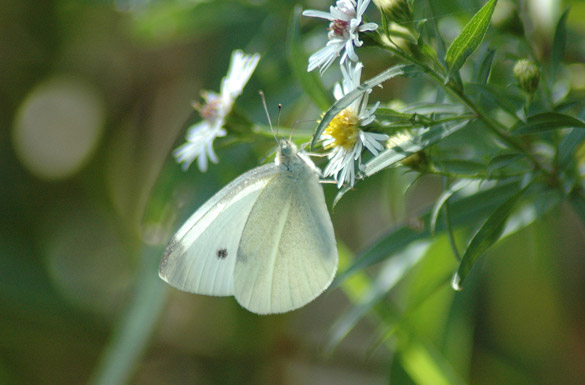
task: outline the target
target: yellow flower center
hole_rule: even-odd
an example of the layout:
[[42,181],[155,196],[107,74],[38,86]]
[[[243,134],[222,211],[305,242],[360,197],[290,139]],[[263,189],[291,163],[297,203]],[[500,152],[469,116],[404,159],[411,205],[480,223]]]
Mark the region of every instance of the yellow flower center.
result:
[[351,149],[355,144],[359,136],[359,119],[354,112],[347,109],[346,108],[334,117],[325,130],[324,133],[334,139],[333,142],[327,145],[326,148],[338,147],[342,147],[346,149]]

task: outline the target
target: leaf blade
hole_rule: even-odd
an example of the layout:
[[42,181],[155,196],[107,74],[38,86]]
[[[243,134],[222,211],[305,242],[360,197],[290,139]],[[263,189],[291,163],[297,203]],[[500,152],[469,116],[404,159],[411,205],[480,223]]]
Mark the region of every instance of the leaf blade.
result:
[[490,48],[487,53],[479,69],[477,79],[478,83],[483,85],[487,84],[491,73],[493,61],[495,54],[496,50]]
[[[426,254],[431,242],[421,241],[412,244],[403,251],[387,261],[380,270],[378,275],[361,298],[353,301],[353,306],[341,315],[331,327],[327,333],[325,350],[331,352],[368,312],[385,297],[387,293],[393,289],[420,261]],[[400,314],[396,314],[392,317],[396,320],[400,320]]]
[[557,24],[554,37],[551,55],[551,59],[550,76],[552,81],[554,81],[559,66],[564,56],[566,48],[566,41],[567,35],[566,22],[570,10],[569,6],[562,15]]
[[[519,191],[519,180],[513,180],[479,192],[471,196],[458,198],[454,197],[450,200],[451,222],[454,227],[458,227],[483,217]],[[379,239],[367,250],[357,257],[352,265],[344,271],[339,273],[332,286],[337,286],[344,280],[359,270],[379,262],[413,242],[431,236],[430,227],[426,226],[421,230],[413,228],[406,224]],[[446,227],[437,222],[436,233],[446,231]],[[430,211],[421,218],[422,223],[429,223]]]
[[468,57],[478,48],[484,37],[489,27],[490,22],[497,0],[490,0],[479,10],[465,26],[462,31],[452,43],[447,51],[445,59],[449,69],[449,77],[457,72],[463,65]]
[[496,209],[484,223],[473,237],[464,253],[456,273],[454,276],[452,284],[455,290],[461,290],[465,279],[480,256],[484,254],[492,245],[496,243],[504,231],[506,223],[517,203],[520,197],[525,190],[523,189]]
[[432,209],[430,219],[430,230],[433,235],[435,232],[437,221],[441,210],[445,204],[456,192],[470,184],[473,181],[465,179],[462,179],[446,190],[438,197],[435,204]]
[[521,122],[515,125],[512,131],[515,134],[537,134],[558,129],[574,127],[581,128],[585,128],[585,121],[584,121],[572,116],[556,112],[544,112],[528,117],[525,123]]

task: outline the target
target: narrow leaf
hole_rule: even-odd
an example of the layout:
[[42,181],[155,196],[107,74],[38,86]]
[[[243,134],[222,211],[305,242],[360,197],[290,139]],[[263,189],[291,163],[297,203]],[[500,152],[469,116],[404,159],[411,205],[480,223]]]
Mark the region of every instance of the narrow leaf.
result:
[[488,29],[490,22],[497,0],[490,0],[479,10],[467,24],[457,38],[453,42],[447,51],[445,59],[449,69],[449,76],[458,71],[463,65],[468,57],[478,48],[484,37]]
[[491,71],[493,61],[495,54],[495,49],[489,49],[479,69],[477,80],[478,84],[487,84]]
[[486,165],[483,163],[469,160],[459,159],[447,159],[437,162],[436,166],[439,171],[445,172],[453,175],[466,176],[476,176],[485,174]]
[[[510,181],[482,191],[467,197],[460,197],[454,196],[450,201],[450,217],[452,226],[457,227],[477,223],[478,219],[485,217],[501,204],[519,191],[519,181]],[[430,212],[421,218],[421,222],[425,225],[423,229],[414,228],[407,224],[400,227],[378,240],[375,244],[357,258],[351,267],[337,275],[333,285],[337,285],[355,272],[379,262],[396,252],[401,250],[412,242],[430,237],[430,226],[426,225],[430,218]],[[435,233],[446,231],[446,225],[437,222]]]
[[435,103],[413,103],[408,106],[401,111],[407,113],[414,113],[427,115],[430,114],[461,114],[466,110],[460,105],[455,104]]
[[435,6],[433,4],[433,0],[427,0],[427,8],[430,14],[428,18],[428,22],[432,29],[432,34],[436,37],[437,41],[437,54],[442,65],[445,66],[444,59],[446,50],[446,46],[438,27],[438,22],[439,18],[436,14],[434,10]]
[[567,8],[559,20],[557,24],[552,48],[551,59],[550,77],[554,81],[559,66],[563,59],[565,53],[566,45],[567,31],[566,26],[566,22],[570,9],[571,8]]
[[488,218],[473,237],[464,253],[456,274],[453,279],[453,286],[455,290],[461,290],[463,283],[469,272],[479,257],[485,253],[492,245],[496,243],[504,231],[506,223],[520,197],[525,190],[523,189],[495,210],[492,215]]
[[335,116],[354,101],[360,97],[366,92],[370,90],[374,87],[392,78],[400,75],[405,76],[418,72],[417,68],[413,65],[396,65],[386,70],[362,84],[339,100],[326,112],[315,131],[311,145],[311,149],[313,149],[324,130]]
[[334,199],[332,206],[334,208],[345,194],[352,189],[352,187],[348,185],[344,185],[339,191]]
[[458,191],[472,183],[472,181],[467,179],[462,179],[453,185],[447,190],[442,193],[437,200],[431,212],[430,223],[430,230],[432,234],[434,234],[438,217],[441,210],[444,205],[447,201],[452,196]]
[[414,114],[401,112],[389,108],[383,107],[379,107],[376,111],[376,117],[379,119],[383,118],[402,121],[407,121],[411,119],[412,119],[413,115]]
[[[392,290],[402,279],[425,255],[430,246],[430,242],[418,242],[413,244],[398,255],[387,261],[381,269],[375,281],[370,285],[369,289],[362,298],[356,301],[350,309],[340,316],[327,333],[326,340],[326,351],[331,352],[366,314]],[[400,319],[400,314],[395,314],[394,319]]]
[[410,336],[409,344],[399,347],[399,358],[404,369],[415,385],[463,385],[465,383],[455,371],[445,356],[431,347],[430,345],[424,344],[420,341],[416,341],[414,337]]
[[499,240],[500,241],[510,236],[527,227],[559,204],[562,200],[564,198],[561,192],[556,189],[551,189],[547,186],[539,186],[542,188],[533,196],[529,198],[526,194],[522,202],[514,211],[513,215],[511,215],[507,222],[503,232]]
[[468,125],[469,121],[465,121],[461,123],[453,125],[446,125],[432,128],[423,134],[407,141],[398,146],[387,149],[365,164],[364,172],[366,176],[370,176],[378,172],[387,167],[391,166],[405,158],[434,144],[462,129]]
[[574,164],[575,158],[575,153],[581,145],[585,139],[585,130],[573,129],[566,135],[562,139],[558,147],[557,153],[558,158],[557,162],[559,171],[563,172]]
[[521,153],[505,152],[492,158],[489,162],[486,169],[489,176],[497,175],[508,168],[515,170],[524,166],[523,161],[525,158],[525,154]]
[[331,101],[325,88],[316,72],[307,72],[307,58],[304,53],[301,46],[300,30],[299,26],[300,22],[301,7],[297,6],[294,10],[290,20],[287,36],[287,45],[286,43],[288,61],[295,77],[298,81],[302,88],[319,109],[324,110],[328,109],[331,104]]
[[559,129],[571,127],[585,128],[585,122],[575,117],[556,112],[545,112],[528,117],[526,123],[519,122],[512,130],[513,133],[518,134],[536,134]]

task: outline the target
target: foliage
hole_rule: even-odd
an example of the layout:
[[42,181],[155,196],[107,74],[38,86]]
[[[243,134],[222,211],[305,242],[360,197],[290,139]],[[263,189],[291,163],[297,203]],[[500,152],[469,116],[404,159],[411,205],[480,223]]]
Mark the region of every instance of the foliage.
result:
[[[77,371],[56,375],[44,368],[39,376],[0,363],[0,382],[29,383],[91,382],[96,384],[196,382],[197,375],[207,383],[271,383],[274,370],[288,383],[305,383],[297,364],[326,367],[333,383],[343,378],[343,371],[327,362],[370,361],[353,367],[365,382],[373,377],[396,384],[580,383],[585,377],[580,364],[585,346],[572,342],[584,329],[577,321],[583,312],[582,275],[582,231],[585,220],[585,122],[583,45],[567,43],[584,37],[577,20],[585,14],[585,8],[564,9],[558,1],[554,22],[548,30],[515,2],[500,0],[462,2],[419,0],[400,2],[400,9],[379,11],[371,2],[362,22],[378,22],[378,30],[359,33],[364,46],[355,48],[364,67],[362,84],[335,100],[332,89],[342,79],[338,58],[325,73],[307,72],[307,59],[327,38],[326,24],[301,16],[304,8],[284,0],[267,2],[224,0],[213,2],[114,2],[107,6],[62,2],[60,11],[34,13],[67,27],[43,37],[33,28],[47,47],[64,38],[62,52],[20,55],[32,67],[46,60],[56,69],[90,79],[102,95],[108,112],[103,135],[79,173],[60,181],[35,179],[22,171],[9,171],[15,190],[2,192],[6,212],[17,218],[0,240],[3,251],[15,250],[0,285],[0,299],[8,299],[3,323],[7,345],[0,352],[24,367],[31,352],[24,347],[24,325],[39,323],[48,330],[32,349],[39,349],[56,332],[73,352],[62,357],[68,363],[78,350],[87,350]],[[365,133],[388,135],[380,152],[363,150],[355,164],[356,182],[324,186],[337,234],[342,262],[331,291],[295,314],[259,318],[245,313],[228,299],[202,299],[169,292],[155,274],[163,245],[180,222],[226,182],[270,157],[274,141],[256,90],[263,88],[272,115],[274,100],[284,105],[276,130],[324,157],[314,160],[324,170],[333,157],[324,140],[332,121],[345,109],[368,96],[370,108],[377,104],[374,121],[359,128]],[[262,55],[258,68],[226,119],[227,135],[214,141],[220,162],[203,174],[193,167],[185,174],[170,154],[183,139],[180,122],[191,113],[183,131],[201,119],[188,108],[198,89],[218,89],[233,49]],[[5,62],[24,84],[0,95],[11,110],[3,116],[16,120],[29,88],[54,69],[29,74],[14,61]],[[514,70],[516,62],[527,59],[532,63],[529,93]],[[74,35],[91,34],[90,25],[102,25],[99,37],[80,49]],[[4,163],[26,168],[26,161],[18,154]],[[49,367],[60,366],[59,358],[42,351]],[[91,341],[81,343],[67,333],[69,329]],[[25,54],[28,42],[16,48]],[[331,4],[321,1],[324,12]],[[76,53],[86,52],[87,62]]]

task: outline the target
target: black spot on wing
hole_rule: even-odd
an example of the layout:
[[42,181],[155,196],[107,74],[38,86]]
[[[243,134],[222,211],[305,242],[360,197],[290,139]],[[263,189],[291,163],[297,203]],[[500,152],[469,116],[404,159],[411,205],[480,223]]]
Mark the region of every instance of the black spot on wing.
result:
[[216,254],[219,259],[224,259],[228,256],[228,252],[226,248],[222,248],[217,250]]

